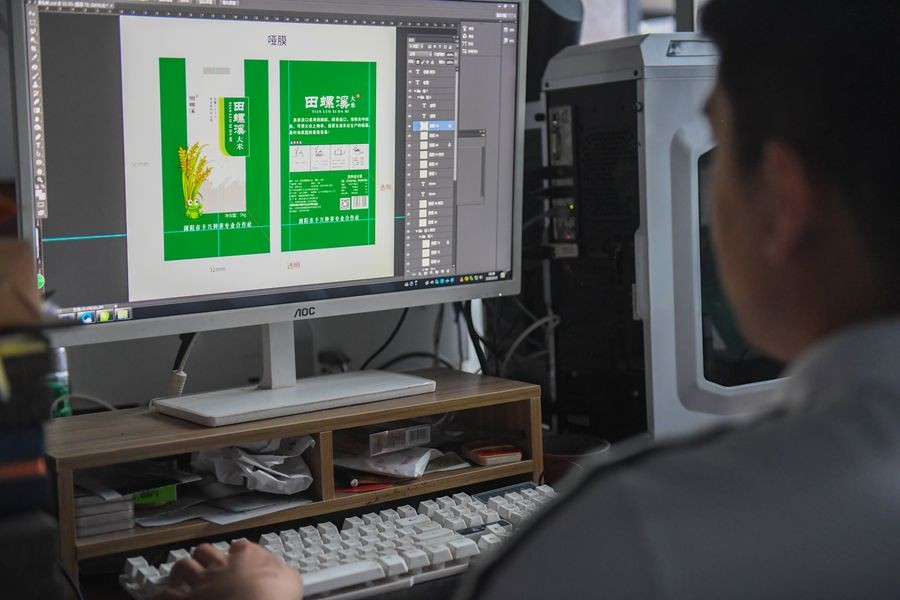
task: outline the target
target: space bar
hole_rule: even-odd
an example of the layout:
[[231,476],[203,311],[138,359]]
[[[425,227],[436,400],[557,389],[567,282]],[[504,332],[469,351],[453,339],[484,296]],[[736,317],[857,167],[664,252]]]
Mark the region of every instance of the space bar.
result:
[[373,561],[362,561],[355,563],[346,564],[327,568],[314,572],[302,574],[304,596],[309,596],[384,578],[385,574],[380,564]]

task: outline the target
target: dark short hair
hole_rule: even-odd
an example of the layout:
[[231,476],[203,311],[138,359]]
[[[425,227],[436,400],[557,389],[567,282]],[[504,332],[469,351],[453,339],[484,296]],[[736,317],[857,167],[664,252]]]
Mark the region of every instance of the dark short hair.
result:
[[813,179],[838,190],[870,248],[888,270],[891,279],[900,278],[900,142],[900,0],[710,0],[701,14],[702,31],[718,45],[720,53],[719,84],[733,107],[735,148],[740,168],[751,172],[759,166],[764,143],[778,139],[796,149]]

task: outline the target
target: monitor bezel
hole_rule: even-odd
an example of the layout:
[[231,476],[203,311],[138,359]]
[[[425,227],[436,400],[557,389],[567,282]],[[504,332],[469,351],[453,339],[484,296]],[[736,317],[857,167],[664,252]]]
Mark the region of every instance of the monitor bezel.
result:
[[[463,285],[382,293],[253,307],[157,317],[110,323],[73,326],[52,332],[51,338],[54,345],[65,346],[108,342],[173,334],[214,330],[387,310],[518,294],[521,288],[522,264],[522,223],[526,56],[527,52],[528,4],[526,0],[504,0],[518,6],[519,19],[518,26],[519,38],[517,64],[513,184],[512,278],[505,280],[478,282]],[[33,246],[37,243],[34,233],[35,207],[32,155],[30,145],[31,137],[28,133],[31,119],[27,80],[27,26],[24,0],[11,0],[10,30],[12,41],[12,66],[14,87],[13,104],[15,124],[13,133],[18,162],[16,186],[19,221],[19,237]],[[484,0],[434,0],[476,3]]]

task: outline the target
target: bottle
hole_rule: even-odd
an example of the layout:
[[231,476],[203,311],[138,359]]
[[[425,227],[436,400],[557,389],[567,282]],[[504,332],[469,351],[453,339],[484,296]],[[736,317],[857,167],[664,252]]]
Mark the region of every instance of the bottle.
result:
[[66,351],[64,347],[51,348],[51,370],[47,377],[48,385],[51,397],[54,402],[58,399],[65,397],[62,401],[56,404],[52,412],[52,418],[70,416],[73,414],[70,402],[68,398],[69,392],[69,375]]

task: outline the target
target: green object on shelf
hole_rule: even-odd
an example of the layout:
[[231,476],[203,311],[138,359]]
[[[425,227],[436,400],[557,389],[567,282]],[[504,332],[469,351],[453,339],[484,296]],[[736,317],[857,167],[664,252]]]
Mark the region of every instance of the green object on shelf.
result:
[[134,495],[133,501],[135,505],[161,505],[173,502],[177,499],[177,487],[173,484],[154,489],[136,493]]
[[52,370],[47,377],[47,384],[50,390],[50,395],[53,400],[61,399],[54,407],[52,413],[53,418],[72,416],[73,412],[71,404],[68,398],[70,392],[69,385],[69,377],[66,352],[65,348],[59,347],[51,349],[52,365]]

